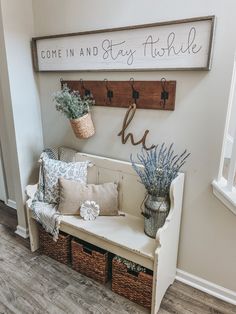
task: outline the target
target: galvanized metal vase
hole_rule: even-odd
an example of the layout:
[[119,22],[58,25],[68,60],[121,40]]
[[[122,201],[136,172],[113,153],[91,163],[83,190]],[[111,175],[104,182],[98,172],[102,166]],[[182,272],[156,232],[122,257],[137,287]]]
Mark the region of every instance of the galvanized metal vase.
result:
[[156,237],[157,230],[164,225],[165,221],[170,209],[170,203],[169,196],[165,197],[151,196],[153,195],[148,194],[144,203],[144,208],[142,213],[145,218],[144,221],[144,230],[145,234],[152,238]]

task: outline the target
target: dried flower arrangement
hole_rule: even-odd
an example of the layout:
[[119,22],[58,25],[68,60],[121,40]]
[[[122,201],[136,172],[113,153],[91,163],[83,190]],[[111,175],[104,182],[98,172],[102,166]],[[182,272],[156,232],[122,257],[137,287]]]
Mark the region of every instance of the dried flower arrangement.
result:
[[169,193],[171,183],[176,177],[179,171],[185,163],[187,158],[191,154],[186,151],[179,155],[174,153],[173,142],[168,148],[164,143],[159,147],[158,145],[154,148],[149,151],[142,149],[141,153],[137,154],[137,158],[143,166],[143,168],[137,165],[134,161],[132,155],[130,157],[132,165],[134,169],[139,176],[141,180],[141,182],[145,187],[149,195],[155,196],[166,197]]
[[94,101],[92,94],[83,96],[80,95],[79,91],[71,91],[67,86],[63,86],[62,90],[55,93],[53,98],[56,103],[56,110],[64,114],[70,121],[73,129],[76,136],[80,138],[87,138],[91,136],[95,133],[93,124],[90,113],[91,106],[95,104],[95,99]]
[[148,151],[143,149],[140,154],[137,154],[137,157],[142,166],[136,164],[131,156],[131,162],[134,169],[140,178],[147,191],[147,194],[143,202],[144,206],[142,209],[142,213],[145,218],[144,223],[144,230],[147,235],[153,238],[155,238],[158,229],[163,226],[170,210],[170,201],[169,194],[171,182],[176,178],[181,167],[185,164],[186,160],[190,154],[186,150],[180,155],[174,153],[173,144],[168,147],[163,143],[160,147],[157,146]]
[[146,272],[146,268],[141,266],[140,265],[128,260],[124,258],[119,256],[115,256],[114,259],[119,262],[124,264],[129,270],[139,273],[140,272]]

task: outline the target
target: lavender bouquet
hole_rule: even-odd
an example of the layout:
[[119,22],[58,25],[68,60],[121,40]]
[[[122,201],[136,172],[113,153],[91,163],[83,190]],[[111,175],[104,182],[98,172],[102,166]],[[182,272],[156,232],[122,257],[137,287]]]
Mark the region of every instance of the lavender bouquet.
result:
[[177,176],[181,168],[185,163],[190,154],[185,150],[181,155],[175,154],[173,147],[173,142],[168,148],[164,143],[160,146],[156,146],[149,151],[142,149],[141,153],[137,154],[137,158],[139,162],[143,167],[135,163],[131,154],[130,158],[131,162],[134,169],[140,178],[142,183],[145,187],[148,193],[153,196],[164,197],[168,196],[171,183]]

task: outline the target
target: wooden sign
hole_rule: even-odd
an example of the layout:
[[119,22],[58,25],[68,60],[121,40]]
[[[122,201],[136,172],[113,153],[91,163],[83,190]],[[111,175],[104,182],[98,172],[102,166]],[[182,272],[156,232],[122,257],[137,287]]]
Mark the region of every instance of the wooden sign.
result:
[[212,42],[214,27],[214,16],[213,16],[174,21],[112,29],[52,36],[33,38],[32,42],[34,65],[36,71],[92,71],[103,70],[109,71],[120,70],[179,70],[200,69],[209,70],[211,62]]

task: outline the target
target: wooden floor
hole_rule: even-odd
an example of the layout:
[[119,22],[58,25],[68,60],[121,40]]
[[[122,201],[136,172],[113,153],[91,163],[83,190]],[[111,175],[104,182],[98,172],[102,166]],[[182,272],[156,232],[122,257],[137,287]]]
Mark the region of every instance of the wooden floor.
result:
[[[148,313],[148,311],[121,297],[113,293],[110,289],[99,284],[63,265],[45,256],[42,256],[37,253],[31,253],[29,249],[29,242],[13,234],[17,224],[16,211],[0,203],[0,314],[16,313],[23,314],[49,313],[56,314],[85,314],[89,313],[104,314],[137,314]],[[162,302],[159,314],[201,314],[212,313],[219,314],[223,313],[228,314],[236,314],[236,306],[228,304],[179,282],[177,280],[168,290]]]

